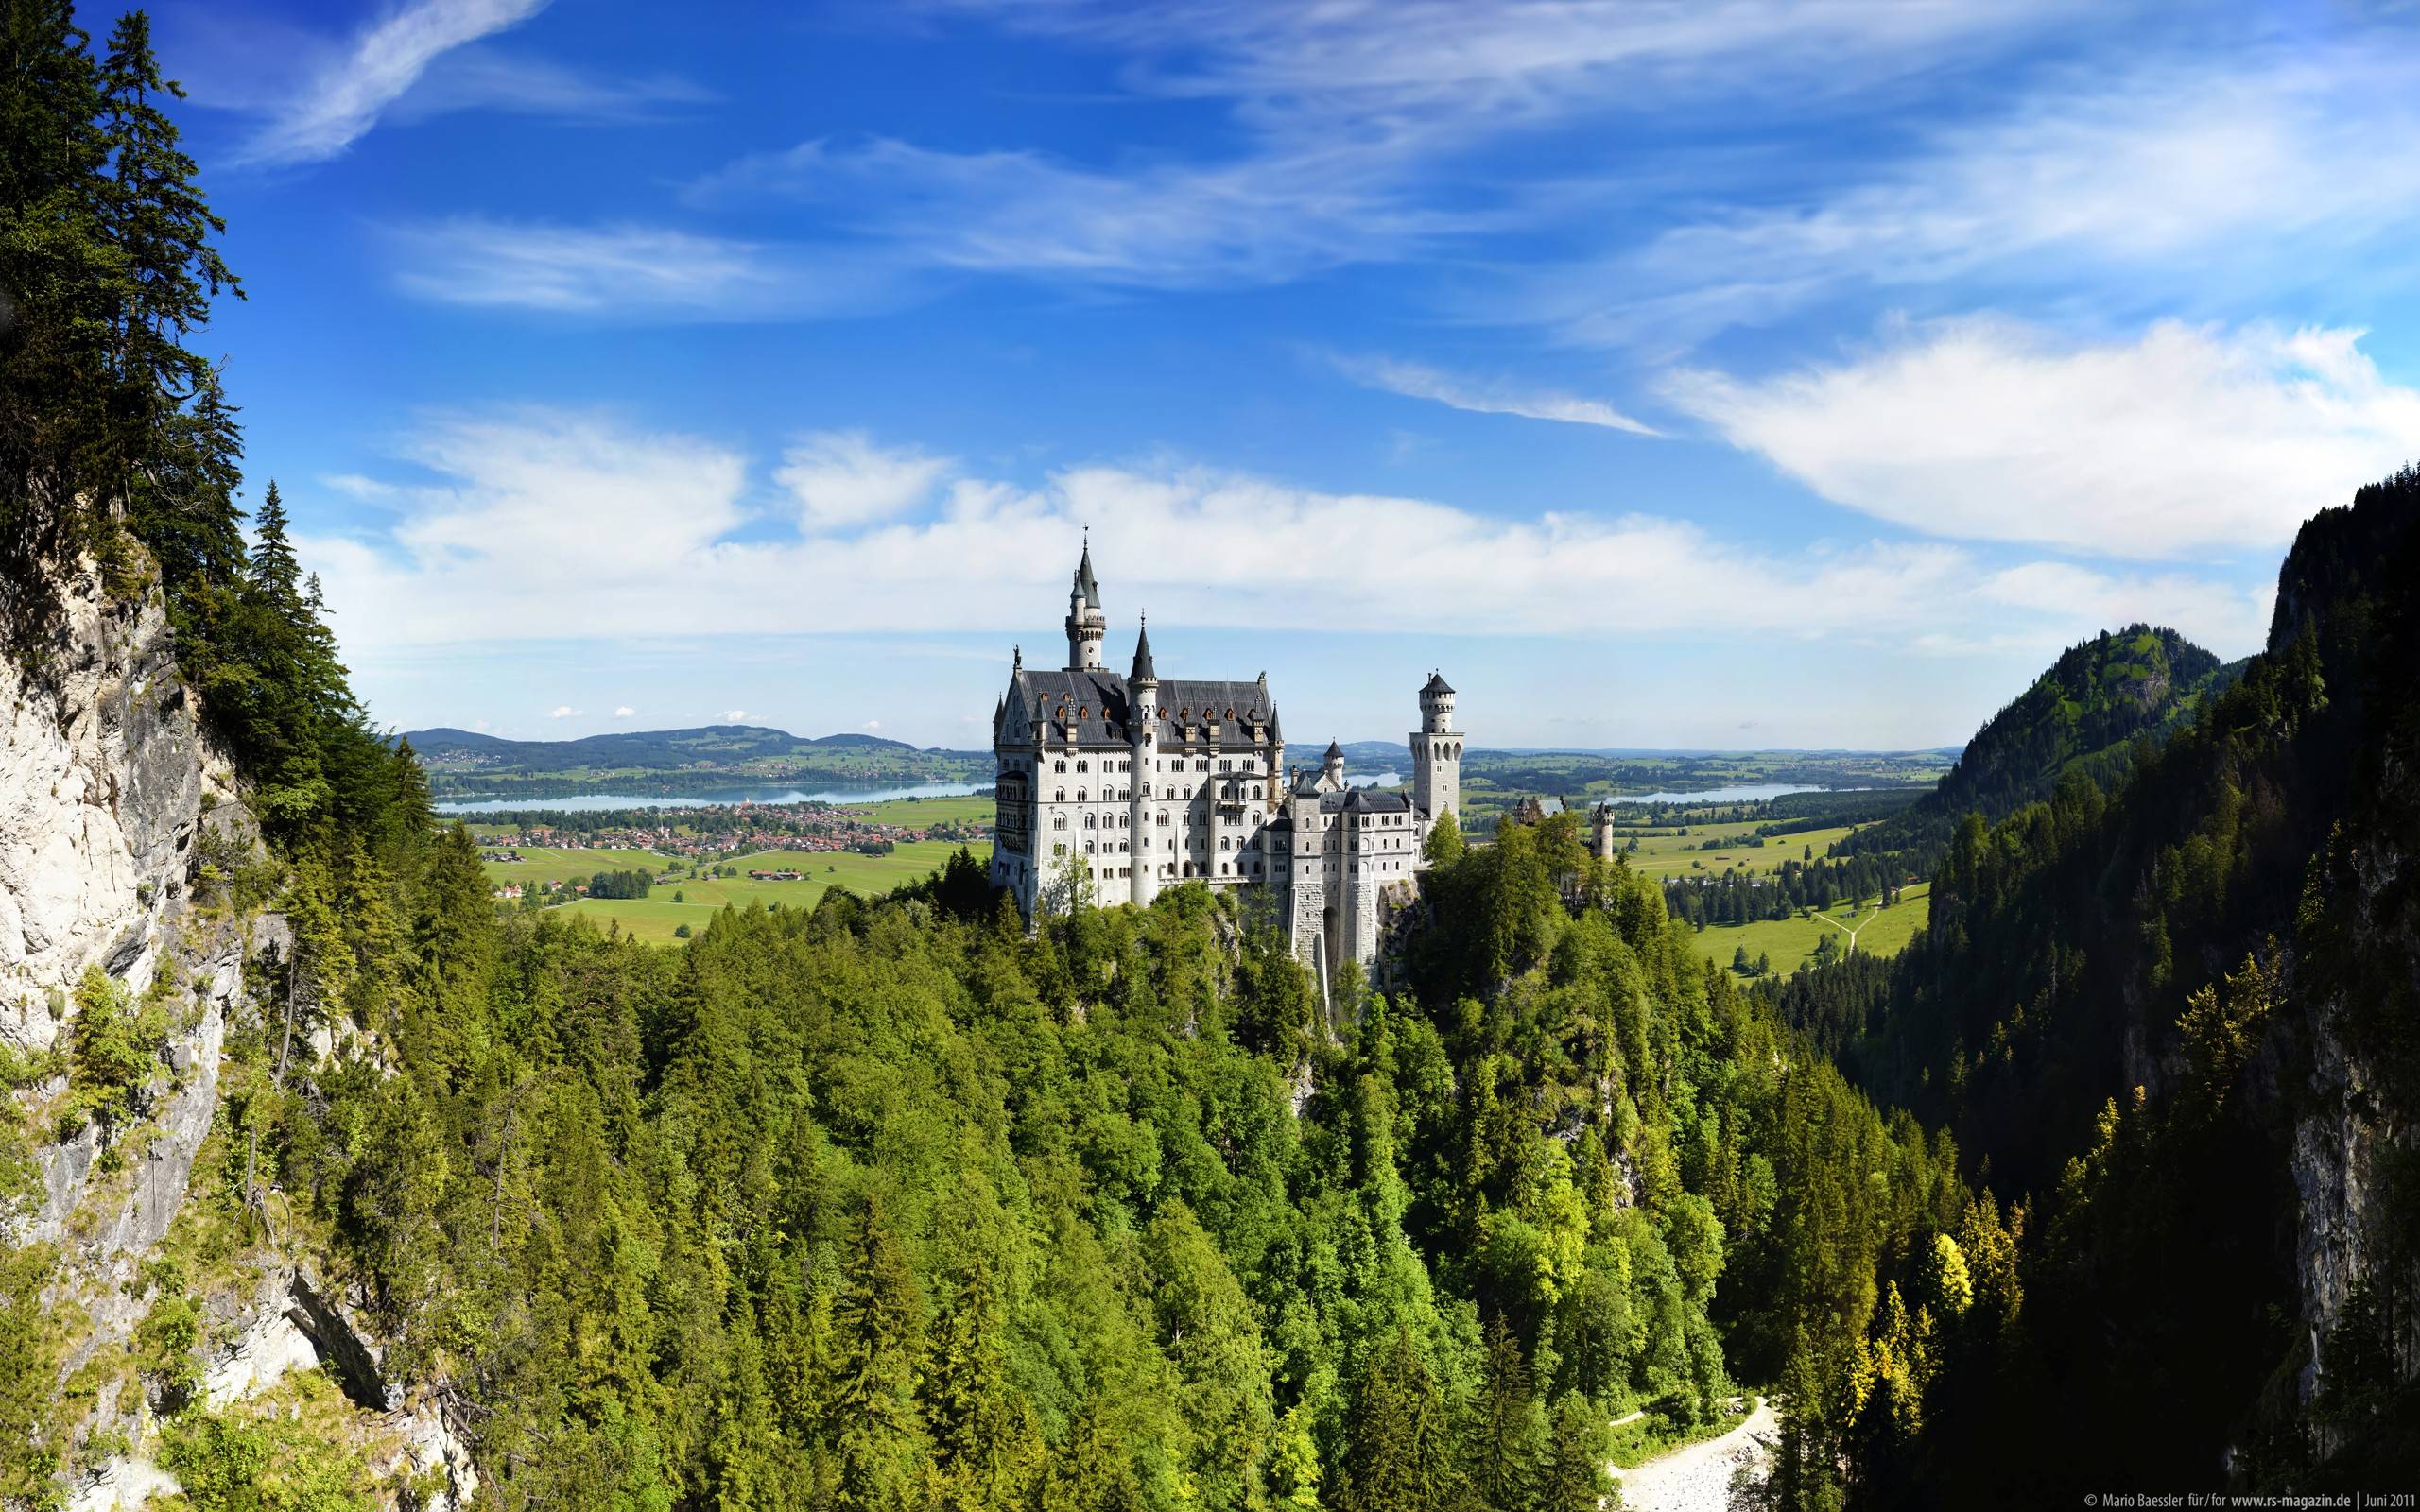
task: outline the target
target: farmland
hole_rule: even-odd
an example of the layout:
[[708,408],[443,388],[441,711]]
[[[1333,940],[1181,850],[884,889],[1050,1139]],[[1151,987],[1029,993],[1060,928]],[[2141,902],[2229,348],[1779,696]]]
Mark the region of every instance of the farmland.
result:
[[[565,905],[567,911],[592,917],[600,923],[616,920],[626,932],[648,941],[671,942],[681,923],[700,932],[723,906],[772,905],[808,908],[830,887],[838,885],[863,895],[878,894],[920,879],[943,866],[959,846],[943,840],[903,843],[890,855],[869,856],[856,853],[762,851],[722,862],[742,874],[731,878],[694,877],[682,870],[660,877],[649,897],[643,900],[589,899]],[[803,879],[793,882],[759,882],[744,875],[749,870],[800,870]],[[988,860],[989,847],[978,844],[968,848],[979,862]],[[587,851],[573,853],[598,857],[615,852]],[[670,865],[664,857],[653,857],[656,867]]]
[[1692,938],[1701,955],[1726,968],[1743,947],[1751,961],[1767,954],[1775,974],[1787,976],[1812,956],[1823,936],[1835,935],[1845,948],[1850,928],[1855,930],[1857,950],[1888,956],[1901,951],[1927,920],[1929,912],[1928,884],[1910,884],[1899,895],[1900,901],[1886,910],[1870,905],[1856,915],[1845,909],[1827,910],[1819,918],[1793,917],[1733,926],[1710,926],[1696,932]]

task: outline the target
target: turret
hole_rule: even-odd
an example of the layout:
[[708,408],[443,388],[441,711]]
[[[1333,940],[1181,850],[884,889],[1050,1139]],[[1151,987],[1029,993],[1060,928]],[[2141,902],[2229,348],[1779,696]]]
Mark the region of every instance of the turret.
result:
[[1333,740],[1322,757],[1322,784],[1330,789],[1340,789],[1344,784],[1345,759],[1340,745]]
[[1157,682],[1146,620],[1140,629],[1127,686],[1128,704],[1127,718],[1132,770],[1128,780],[1129,808],[1126,832],[1130,836],[1130,900],[1138,906],[1148,906],[1158,890],[1158,866],[1151,798],[1153,756],[1156,750]]
[[1423,727],[1409,736],[1413,767],[1413,799],[1415,807],[1431,821],[1448,811],[1460,818],[1459,766],[1463,735],[1453,727],[1455,692],[1435,671],[1418,694]]
[[1101,670],[1102,664],[1101,650],[1106,626],[1098,586],[1090,559],[1087,535],[1081,558],[1073,578],[1065,627],[1068,641],[1068,671]]

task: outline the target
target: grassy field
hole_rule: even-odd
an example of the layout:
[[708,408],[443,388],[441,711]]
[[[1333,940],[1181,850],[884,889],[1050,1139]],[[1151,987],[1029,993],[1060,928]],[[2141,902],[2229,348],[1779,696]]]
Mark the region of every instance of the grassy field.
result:
[[1730,966],[1736,951],[1744,947],[1751,960],[1768,954],[1775,972],[1786,977],[1812,955],[1822,936],[1838,935],[1846,946],[1848,930],[1855,929],[1857,949],[1889,956],[1903,949],[1929,917],[1928,883],[1909,885],[1901,893],[1901,901],[1888,909],[1867,908],[1856,916],[1840,909],[1815,919],[1793,918],[1733,926],[1709,926],[1693,936],[1701,954],[1720,965]]
[[544,881],[585,880],[597,872],[643,869],[658,873],[672,862],[666,857],[646,850],[580,850],[520,847],[521,863],[487,862],[484,868],[492,884],[498,886],[515,881],[527,885]]
[[[700,933],[723,905],[746,908],[760,903],[807,908],[829,887],[838,885],[862,895],[878,894],[925,876],[942,866],[959,846],[952,842],[929,841],[901,845],[890,855],[877,857],[845,853],[770,851],[733,858],[725,863],[742,870],[796,868],[806,874],[798,882],[756,882],[744,877],[695,881],[684,876],[658,883],[647,900],[583,900],[563,906],[599,920],[617,919],[625,931],[648,941],[670,942],[683,922]],[[980,844],[968,847],[979,861],[988,859],[989,847]]]
[[871,804],[847,806],[867,813],[873,822],[907,827],[922,827],[943,822],[977,822],[988,825],[994,822],[994,803],[989,796],[908,798]]
[[[1852,827],[1830,828],[1770,837],[1761,849],[1752,844],[1755,823],[1690,825],[1688,834],[1639,834],[1637,851],[1627,854],[1633,869],[1658,877],[1691,871],[1693,862],[1702,863],[1703,870],[1717,874],[1735,867],[1753,874],[1777,870],[1783,861],[1804,859],[1809,845],[1815,857],[1823,858],[1828,847],[1851,833]],[[1727,842],[1714,850],[1704,850],[1704,842],[1712,837]],[[1616,849],[1628,843],[1627,838],[1616,836]]]

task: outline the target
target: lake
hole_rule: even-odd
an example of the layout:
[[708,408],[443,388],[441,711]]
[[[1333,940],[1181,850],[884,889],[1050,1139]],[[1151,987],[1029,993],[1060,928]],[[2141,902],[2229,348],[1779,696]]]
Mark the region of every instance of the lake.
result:
[[708,789],[676,795],[602,792],[542,798],[525,797],[440,801],[434,807],[441,814],[470,815],[507,812],[590,812],[643,808],[697,808],[747,803],[768,805],[805,803],[862,804],[913,798],[968,796],[992,785],[988,782],[957,782],[893,785],[836,783],[813,786],[769,785]]
[[[986,782],[959,782],[899,785],[850,784],[747,786],[707,790],[677,795],[600,792],[560,797],[457,799],[435,803],[437,813],[451,815],[474,815],[510,812],[593,812],[645,808],[696,808],[748,803],[769,805],[805,803],[861,804],[913,798],[968,796],[993,784]],[[1401,780],[1394,772],[1348,779],[1356,786],[1392,786]]]
[[1694,803],[1762,801],[1795,793],[1817,791],[1860,791],[1864,789],[1836,789],[1818,784],[1767,783],[1744,783],[1696,790],[1658,792],[1637,795],[1620,795],[1609,799],[1617,804]]

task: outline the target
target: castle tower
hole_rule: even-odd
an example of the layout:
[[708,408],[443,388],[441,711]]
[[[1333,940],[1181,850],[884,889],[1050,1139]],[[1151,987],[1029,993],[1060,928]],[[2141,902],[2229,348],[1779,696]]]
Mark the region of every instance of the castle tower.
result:
[[1101,670],[1101,652],[1106,624],[1090,558],[1087,533],[1081,559],[1074,576],[1065,627],[1068,642],[1067,671]]
[[1131,902],[1139,906],[1149,906],[1159,890],[1151,802],[1152,758],[1156,750],[1156,721],[1160,713],[1157,698],[1158,686],[1149,640],[1147,620],[1139,630],[1132,666],[1127,683],[1128,701],[1127,721],[1131,757],[1128,828],[1131,838]]
[[1455,692],[1435,671],[1419,693],[1423,728],[1409,737],[1413,767],[1413,799],[1415,807],[1431,820],[1449,811],[1460,820],[1459,767],[1463,734],[1453,728]]

